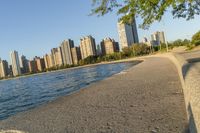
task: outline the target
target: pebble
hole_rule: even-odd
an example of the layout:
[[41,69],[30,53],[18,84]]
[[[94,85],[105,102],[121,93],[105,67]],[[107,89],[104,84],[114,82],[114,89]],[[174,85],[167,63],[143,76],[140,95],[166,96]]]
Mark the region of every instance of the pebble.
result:
[[108,126],[112,125],[108,122],[107,125]]
[[155,127],[156,130],[159,130],[159,127]]
[[152,130],[151,133],[157,133],[157,131],[156,130]]

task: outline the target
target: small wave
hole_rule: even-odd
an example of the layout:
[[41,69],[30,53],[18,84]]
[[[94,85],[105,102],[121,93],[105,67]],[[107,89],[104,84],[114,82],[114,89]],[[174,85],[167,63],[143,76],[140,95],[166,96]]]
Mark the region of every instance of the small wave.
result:
[[[1,91],[0,100],[0,110],[3,109],[5,110],[0,111],[0,119],[5,119],[20,112],[28,110],[31,108],[36,107],[42,104],[47,103],[61,96],[68,95],[95,82],[96,82],[111,76],[114,74],[118,73],[122,74],[126,72],[124,71],[129,68],[135,64],[123,63],[118,64],[111,64],[95,66],[88,68],[75,69],[77,71],[65,71],[54,73],[49,73],[42,75],[31,77],[21,79],[21,83],[19,80],[11,80],[4,82],[0,84],[1,88],[5,88]],[[3,132],[0,128],[0,133],[9,133],[5,131]]]

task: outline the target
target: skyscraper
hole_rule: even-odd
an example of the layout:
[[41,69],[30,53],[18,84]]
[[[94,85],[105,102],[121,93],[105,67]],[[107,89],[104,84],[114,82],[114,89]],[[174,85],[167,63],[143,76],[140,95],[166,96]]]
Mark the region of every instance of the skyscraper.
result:
[[122,21],[118,22],[118,31],[119,37],[121,48],[128,47],[134,44],[135,43],[139,43],[138,35],[137,30],[136,22],[134,18],[133,21],[131,24],[122,23]]
[[50,68],[55,66],[55,64],[54,59],[52,54],[47,55],[49,56],[49,66]]
[[71,49],[72,52],[73,64],[78,64],[78,63],[81,58],[81,56],[80,47],[75,47]]
[[154,33],[151,35],[151,41],[154,41],[156,45],[159,45],[163,43],[166,43],[164,32],[162,31],[160,32],[158,31]]
[[37,66],[37,70],[41,72],[44,71],[45,67],[45,63],[44,58],[37,57],[36,59],[35,57],[35,59]]
[[56,66],[57,65],[56,56],[57,48],[52,48],[54,49],[51,49],[52,60],[53,66]]
[[29,71],[28,61],[24,55],[23,55],[20,57],[20,61],[21,73],[28,73]]
[[115,52],[118,52],[118,47],[117,49],[118,45],[117,47],[118,43],[116,43],[114,39],[108,38],[106,38],[101,41],[101,45],[102,55],[111,54]]
[[64,40],[61,45],[61,48],[63,60],[63,64],[65,65],[69,64],[67,65],[72,65],[73,63],[71,49],[72,48],[74,47],[74,43],[73,40],[67,39],[69,40]]
[[48,54],[46,54],[42,57],[44,58],[45,66],[46,69],[50,68],[50,59]]
[[29,67],[29,71],[32,73],[34,73],[38,72],[37,65],[37,64],[36,60],[30,60],[28,63]]
[[9,74],[8,62],[5,60],[1,60],[0,58],[0,77],[3,78],[8,76]]
[[154,42],[153,41],[149,41],[145,36],[142,40],[142,43],[145,44],[150,47],[152,46]]
[[161,31],[159,35],[160,39],[161,44],[162,43],[166,43],[165,35],[163,31]]
[[59,66],[63,65],[63,59],[62,54],[61,47],[57,47],[59,48],[53,48],[51,51],[52,57],[53,55],[53,60],[54,66]]
[[97,49],[96,52],[97,50],[97,54],[98,56],[102,55],[102,52],[100,44],[97,45]]
[[19,59],[18,52],[16,51],[12,51],[10,54],[11,62],[12,66],[13,76],[16,76],[21,75],[21,72]]
[[64,64],[63,60],[62,51],[61,47],[59,47],[57,48],[56,57],[57,65],[61,66],[62,65]]
[[92,36],[88,36],[80,39],[80,46],[82,59],[84,59],[88,57],[89,56],[95,56],[96,54],[96,47],[95,40]]
[[45,66],[46,69],[52,68],[54,66],[54,62],[52,54],[47,54],[42,58],[44,58]]

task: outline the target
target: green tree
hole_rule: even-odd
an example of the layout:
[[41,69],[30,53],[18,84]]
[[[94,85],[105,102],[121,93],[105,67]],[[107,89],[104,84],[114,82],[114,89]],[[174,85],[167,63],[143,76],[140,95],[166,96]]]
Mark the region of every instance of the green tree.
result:
[[175,47],[182,46],[186,46],[190,44],[190,40],[186,39],[182,40],[180,39],[178,39],[170,43],[170,47]]
[[200,31],[196,33],[195,33],[192,38],[192,43],[196,46],[200,45]]
[[183,46],[189,45],[191,43],[190,40],[186,39],[184,39],[182,43]]
[[117,15],[121,15],[121,19],[125,22],[131,22],[134,17],[141,17],[143,20],[142,24],[140,24],[140,27],[144,29],[149,27],[154,21],[160,21],[167,10],[170,10],[174,18],[184,18],[187,20],[193,19],[195,16],[200,14],[200,1],[198,0],[92,0],[93,2],[93,7],[91,15],[92,14],[97,14],[98,16],[102,16],[110,12],[111,12],[115,9],[117,9]]
[[98,56],[88,56],[88,57],[84,59],[79,61],[79,64],[82,65],[92,64],[100,62],[100,59],[99,61]]
[[182,40],[180,39],[176,40],[172,43],[172,45],[177,46],[182,46]]

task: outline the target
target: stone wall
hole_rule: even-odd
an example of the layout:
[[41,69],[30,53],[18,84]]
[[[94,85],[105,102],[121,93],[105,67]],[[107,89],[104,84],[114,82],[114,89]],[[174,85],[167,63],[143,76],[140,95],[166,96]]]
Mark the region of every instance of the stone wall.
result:
[[181,82],[183,89],[184,96],[185,100],[186,109],[188,117],[189,125],[189,129],[191,133],[196,133],[200,132],[200,70],[197,69],[194,65],[195,65],[194,63],[190,63],[180,55],[179,54],[175,54],[169,53],[170,54],[165,54],[162,56],[169,58],[176,66],[177,67]]

